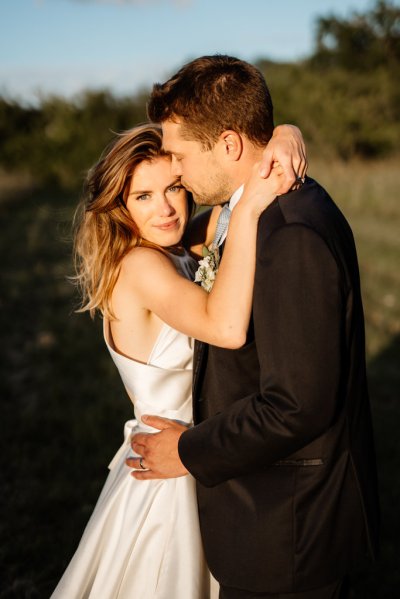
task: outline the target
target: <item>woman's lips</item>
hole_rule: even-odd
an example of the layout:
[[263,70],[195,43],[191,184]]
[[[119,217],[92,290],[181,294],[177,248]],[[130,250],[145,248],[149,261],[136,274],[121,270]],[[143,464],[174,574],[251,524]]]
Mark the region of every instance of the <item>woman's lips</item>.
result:
[[161,230],[167,230],[167,231],[178,227],[179,223],[179,218],[176,218],[176,219],[160,225],[155,225],[155,227]]

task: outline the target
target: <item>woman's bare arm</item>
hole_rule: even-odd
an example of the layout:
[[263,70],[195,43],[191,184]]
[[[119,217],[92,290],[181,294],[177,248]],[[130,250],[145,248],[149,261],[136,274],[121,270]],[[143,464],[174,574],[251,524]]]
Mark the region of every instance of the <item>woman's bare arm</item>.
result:
[[[307,163],[306,150],[302,134],[299,128],[293,125],[284,124],[275,127],[272,137],[264,150],[260,166],[260,175],[264,178],[269,176],[274,163],[279,163],[283,171],[280,188],[276,191],[278,195],[288,192],[296,183],[296,177],[304,177],[307,170]],[[211,243],[216,222],[220,211],[220,207],[203,211],[198,214],[189,222],[184,241],[185,247],[195,256],[201,256],[202,247]]]
[[120,278],[128,292],[135,296],[135,304],[140,304],[142,308],[156,314],[160,319],[176,329],[192,337],[221,347],[234,348],[240,347],[245,341],[251,310],[255,266],[257,226],[259,216],[268,204],[272,202],[280,185],[281,169],[275,169],[267,180],[263,180],[258,176],[258,165],[253,171],[250,185],[245,189],[242,198],[232,212],[223,258],[213,288],[209,294],[199,287],[178,274],[174,266],[167,256],[148,248],[136,248],[126,257],[122,266]]

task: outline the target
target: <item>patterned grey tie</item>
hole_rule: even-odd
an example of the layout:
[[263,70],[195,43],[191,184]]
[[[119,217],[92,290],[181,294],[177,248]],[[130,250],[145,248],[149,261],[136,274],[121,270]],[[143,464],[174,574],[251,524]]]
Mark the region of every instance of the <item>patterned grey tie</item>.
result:
[[212,245],[214,249],[221,245],[223,236],[227,230],[231,214],[231,211],[227,203],[222,209],[218,219],[215,234]]

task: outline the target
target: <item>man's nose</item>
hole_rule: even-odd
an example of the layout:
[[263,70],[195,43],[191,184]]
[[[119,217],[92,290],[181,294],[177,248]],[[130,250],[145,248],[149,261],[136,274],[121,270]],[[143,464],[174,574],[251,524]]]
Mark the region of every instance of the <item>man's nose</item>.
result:
[[171,171],[172,176],[177,178],[182,176],[182,171],[181,162],[177,160],[174,156],[172,156]]

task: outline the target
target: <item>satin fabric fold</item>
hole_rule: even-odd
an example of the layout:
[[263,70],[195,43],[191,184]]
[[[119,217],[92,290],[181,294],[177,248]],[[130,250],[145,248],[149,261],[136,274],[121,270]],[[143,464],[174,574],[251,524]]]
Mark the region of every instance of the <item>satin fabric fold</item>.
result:
[[110,463],[110,472],[77,550],[52,596],[54,599],[216,599],[218,595],[217,584],[212,579],[205,563],[200,535],[194,479],[190,476],[167,480],[139,481],[132,478],[130,469],[124,462],[131,454],[130,437],[133,432],[141,431],[150,433],[157,432],[140,421],[143,414],[154,414],[192,424],[192,402],[191,398],[193,341],[167,325],[163,326],[147,364],[134,361],[118,353],[109,337],[108,322],[104,328],[106,343],[134,407],[135,417],[125,424],[123,443]]

